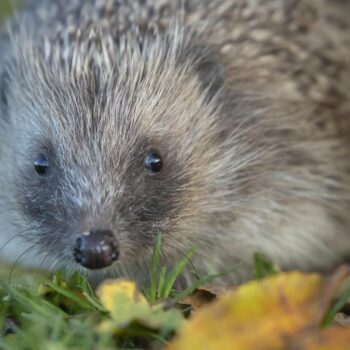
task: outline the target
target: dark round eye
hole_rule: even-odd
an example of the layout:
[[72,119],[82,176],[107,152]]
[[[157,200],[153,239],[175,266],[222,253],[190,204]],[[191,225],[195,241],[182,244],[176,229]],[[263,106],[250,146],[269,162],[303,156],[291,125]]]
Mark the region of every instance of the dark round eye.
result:
[[144,161],[145,166],[146,170],[147,170],[153,173],[158,173],[162,169],[163,163],[162,159],[159,152],[155,150],[151,150],[153,151],[148,152]]
[[34,167],[37,173],[42,176],[43,175],[44,175],[47,173],[49,165],[48,161],[45,155],[41,154],[40,154],[37,159],[34,163]]

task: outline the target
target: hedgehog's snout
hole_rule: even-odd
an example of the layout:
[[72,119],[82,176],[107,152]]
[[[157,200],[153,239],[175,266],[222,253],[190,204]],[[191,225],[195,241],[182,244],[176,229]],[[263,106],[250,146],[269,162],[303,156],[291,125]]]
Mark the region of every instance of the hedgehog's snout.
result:
[[92,230],[79,235],[75,243],[74,250],[74,257],[76,262],[89,269],[95,270],[107,267],[113,264],[113,262],[117,260],[119,255],[118,244],[113,232],[109,230]]

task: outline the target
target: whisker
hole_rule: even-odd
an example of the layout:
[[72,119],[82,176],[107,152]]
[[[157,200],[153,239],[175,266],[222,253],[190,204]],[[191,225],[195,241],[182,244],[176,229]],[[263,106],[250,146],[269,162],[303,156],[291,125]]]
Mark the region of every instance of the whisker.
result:
[[8,239],[0,248],[0,252],[10,243],[15,239],[22,235],[22,234],[32,231],[32,228],[27,228],[29,229],[26,229],[17,233],[13,236]]
[[42,267],[44,264],[46,260],[50,255],[51,253],[50,248],[43,258],[41,262],[38,266],[37,269],[40,270],[42,269]]
[[31,245],[21,253],[12,265],[8,280],[8,283],[11,284],[12,282],[12,277],[15,269],[18,263],[21,259],[22,258],[34,248],[34,247],[35,246]]

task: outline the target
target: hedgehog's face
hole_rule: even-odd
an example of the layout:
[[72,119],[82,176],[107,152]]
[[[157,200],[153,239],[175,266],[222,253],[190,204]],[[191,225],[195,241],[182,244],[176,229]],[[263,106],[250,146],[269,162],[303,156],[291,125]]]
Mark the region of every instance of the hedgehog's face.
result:
[[[65,152],[65,150],[54,151],[55,147],[40,147],[32,153],[33,157],[24,170],[26,174],[20,179],[21,186],[19,199],[21,208],[30,221],[38,225],[38,230],[35,234],[36,241],[47,250],[51,249],[57,253],[57,247],[67,257],[86,268],[93,270],[111,266],[116,261],[135,261],[140,256],[146,256],[158,232],[168,231],[171,226],[170,221],[174,219],[178,210],[176,202],[181,193],[180,179],[172,174],[174,167],[164,148],[158,145],[164,155],[154,146],[145,142],[127,150],[124,156],[106,155],[101,156],[101,149],[96,152],[88,147],[96,147],[93,143],[78,150],[73,159],[57,152]],[[113,147],[104,151],[113,153]]]
[[31,66],[32,71],[18,72],[18,79],[11,81],[12,87],[7,97],[14,105],[8,109],[13,136],[20,140],[12,145],[12,166],[16,208],[24,215],[26,224],[32,230],[24,236],[45,256],[49,255],[55,261],[93,270],[104,268],[113,272],[119,265],[140,264],[150,258],[157,233],[163,233],[164,248],[173,256],[191,247],[191,227],[184,236],[179,236],[179,223],[195,221],[197,207],[195,198],[203,194],[203,170],[211,154],[205,143],[214,142],[211,132],[215,129],[214,106],[209,106],[208,96],[198,84],[198,75],[188,62],[183,62],[183,67],[171,59],[166,67],[163,62],[148,60],[142,56],[133,66],[119,67],[99,72],[89,71],[68,75],[59,67],[52,68],[44,61]]

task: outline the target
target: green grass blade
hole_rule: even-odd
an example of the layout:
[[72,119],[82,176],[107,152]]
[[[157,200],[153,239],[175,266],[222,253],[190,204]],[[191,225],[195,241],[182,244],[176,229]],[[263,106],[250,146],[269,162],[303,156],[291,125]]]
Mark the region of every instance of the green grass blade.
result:
[[161,297],[164,298],[168,298],[178,277],[179,277],[189,263],[191,259],[195,252],[193,248],[185,255],[183,259],[176,264],[174,268],[169,274],[166,278],[161,293]]
[[347,304],[350,299],[350,286],[343,291],[335,303],[333,304],[324,317],[321,323],[321,327],[326,327],[331,325],[337,313]]
[[273,275],[278,273],[279,271],[278,267],[265,256],[264,255],[260,253],[256,253],[255,255],[254,253],[254,264],[253,275],[254,279],[261,279],[268,276]]
[[84,297],[85,297],[90,304],[97,310],[101,312],[106,312],[105,308],[99,303],[97,299],[92,297],[89,293],[85,292],[83,292]]
[[157,293],[157,297],[158,299],[161,298],[163,287],[164,289],[164,285],[167,273],[167,268],[164,266],[161,270],[159,278]]
[[90,304],[81,299],[72,292],[61,287],[60,287],[54,283],[50,282],[48,282],[47,285],[55,291],[65,297],[73,301],[80,307],[84,309],[90,310],[94,310],[94,307]]
[[22,313],[37,313],[47,317],[51,315],[52,313],[57,314],[66,315],[66,313],[62,310],[56,306],[36,295],[30,294],[29,291],[18,289],[12,288],[8,286],[4,285],[0,283],[0,288],[4,291],[9,295],[12,303],[16,309],[22,309]]
[[153,304],[154,303],[156,302],[157,294],[157,287],[158,275],[160,259],[161,249],[161,234],[158,234],[157,237],[156,243],[153,251],[151,263],[150,280],[150,300]]

